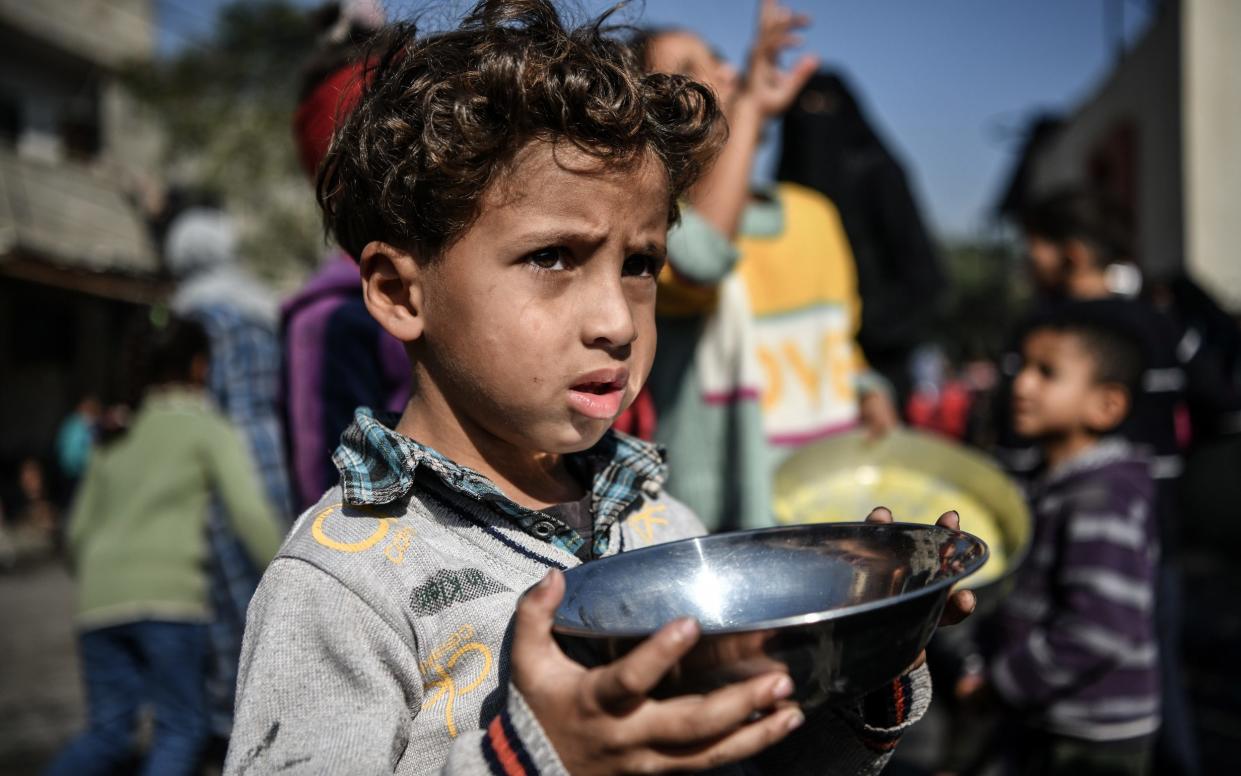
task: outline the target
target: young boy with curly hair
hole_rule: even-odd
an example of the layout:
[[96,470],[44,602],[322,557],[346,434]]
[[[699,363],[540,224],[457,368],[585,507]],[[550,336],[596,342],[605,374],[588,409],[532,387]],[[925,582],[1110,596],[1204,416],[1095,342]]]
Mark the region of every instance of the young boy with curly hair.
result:
[[334,138],[318,187],[325,218],[344,250],[360,259],[366,305],[378,322],[408,347],[414,392],[396,425],[360,409],[335,456],[342,480],[302,517],[264,579],[251,608],[239,680],[236,725],[225,773],[580,774],[701,770],[751,758],[770,746],[776,772],[874,773],[881,768],[904,727],[919,717],[930,698],[925,668],[918,668],[856,704],[824,708],[808,721],[788,699],[794,687],[786,673],[774,671],[705,695],[655,701],[648,693],[698,638],[693,620],[675,620],[614,664],[586,670],[557,649],[550,626],[564,587],[561,571],[626,550],[704,533],[698,519],[664,492],[665,465],[658,449],[608,429],[642,386],[655,352],[655,287],[677,201],[717,150],[725,130],[710,90],[683,76],[643,75],[624,46],[602,35],[599,23],[567,32],[548,0],[489,0],[478,4],[455,31],[419,39],[409,25],[391,28],[360,102]]

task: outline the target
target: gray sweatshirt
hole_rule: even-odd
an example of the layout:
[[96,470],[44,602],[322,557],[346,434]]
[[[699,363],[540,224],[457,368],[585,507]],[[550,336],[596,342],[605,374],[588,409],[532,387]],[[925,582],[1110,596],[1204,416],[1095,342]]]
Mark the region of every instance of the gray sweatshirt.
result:
[[[582,563],[575,532],[552,515],[525,509],[506,499],[487,479],[390,430],[366,414],[360,414],[344,437],[337,459],[343,481],[299,519],[266,574],[250,607],[239,675],[235,724],[224,772],[230,776],[272,773],[443,774],[508,776],[567,773],[547,737],[509,678],[509,645],[517,599],[552,567],[568,569]],[[925,668],[899,679],[851,708],[831,707],[813,715],[795,735],[745,767],[746,772],[873,774],[881,770],[901,732],[923,714],[931,694]],[[662,491],[663,464],[654,447],[611,433],[574,461],[593,492],[596,518],[592,542],[596,557],[705,533],[693,513]]]

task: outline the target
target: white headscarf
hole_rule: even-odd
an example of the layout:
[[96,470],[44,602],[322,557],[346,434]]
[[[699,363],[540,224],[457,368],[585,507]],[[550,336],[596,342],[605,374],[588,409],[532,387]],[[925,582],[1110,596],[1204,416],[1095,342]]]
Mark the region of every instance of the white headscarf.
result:
[[190,208],[177,217],[171,225],[165,243],[165,259],[170,270],[179,283],[170,305],[176,313],[185,314],[210,306],[227,306],[238,310],[243,316],[268,325],[275,325],[278,313],[277,301],[268,289],[238,263],[236,230],[231,218],[222,211],[206,208]]

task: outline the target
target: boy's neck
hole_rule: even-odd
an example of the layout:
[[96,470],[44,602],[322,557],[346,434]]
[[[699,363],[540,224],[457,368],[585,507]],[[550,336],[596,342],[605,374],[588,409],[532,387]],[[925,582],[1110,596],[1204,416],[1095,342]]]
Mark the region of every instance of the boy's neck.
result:
[[1100,436],[1085,430],[1078,430],[1063,434],[1045,438],[1042,443],[1043,452],[1049,470],[1053,469],[1070,460],[1097,444]]
[[584,494],[583,486],[569,473],[562,454],[522,450],[499,438],[452,410],[435,391],[415,390],[396,427],[396,431],[432,449],[457,464],[474,470],[490,479],[506,496],[522,506],[538,510],[557,504],[579,500]]

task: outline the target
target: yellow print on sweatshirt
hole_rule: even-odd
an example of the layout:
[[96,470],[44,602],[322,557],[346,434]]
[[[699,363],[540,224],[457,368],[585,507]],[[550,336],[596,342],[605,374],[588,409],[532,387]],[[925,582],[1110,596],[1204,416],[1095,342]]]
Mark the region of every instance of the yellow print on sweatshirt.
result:
[[[422,705],[423,710],[437,705],[441,699],[445,699],[444,708],[445,723],[450,736],[454,738],[459,734],[453,714],[456,698],[477,690],[491,673],[494,663],[491,651],[486,645],[476,639],[475,629],[467,624],[458,629],[445,641],[433,649],[426,659],[419,661],[419,668],[424,678],[424,690],[430,693]],[[459,677],[454,677],[454,669],[461,661],[467,677],[471,668],[478,672],[468,682],[458,683]],[[473,654],[473,659],[466,659]]]
[[666,511],[668,507],[664,504],[651,504],[640,511],[630,519],[634,532],[643,538],[648,545],[654,541],[655,525],[668,525],[668,520],[657,515]]
[[[342,504],[335,504],[318,513],[312,523],[311,530],[312,536],[319,545],[344,553],[359,553],[370,549],[381,543],[388,535],[396,518],[388,517],[377,518],[377,523],[372,533],[357,541],[345,542],[329,536],[325,524],[329,516],[341,508]],[[384,546],[384,554],[392,564],[402,564],[415,536],[414,529],[407,527],[402,527],[396,531]]]
[[312,524],[311,533],[316,542],[325,547],[347,553],[356,553],[364,551],[376,545],[387,535],[394,518],[379,518],[373,532],[361,540],[350,542],[343,542],[329,536],[325,530],[325,522],[330,515],[341,508],[342,504],[334,504],[317,514]]

